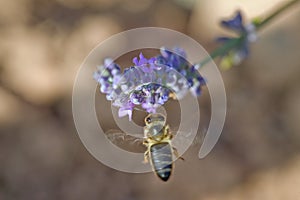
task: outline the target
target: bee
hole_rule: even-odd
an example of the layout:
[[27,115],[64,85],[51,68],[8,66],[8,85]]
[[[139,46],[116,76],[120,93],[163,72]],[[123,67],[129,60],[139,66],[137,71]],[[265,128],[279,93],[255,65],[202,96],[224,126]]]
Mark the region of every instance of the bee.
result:
[[178,157],[177,150],[173,147],[171,143],[172,135],[170,131],[169,125],[166,125],[166,121],[165,117],[161,114],[149,114],[145,119],[144,136],[144,140],[143,144],[148,148],[144,154],[144,162],[150,162],[151,165],[154,172],[161,180],[166,181],[168,180],[172,173],[173,167],[173,153]]
[[[179,156],[176,148],[172,146],[171,139],[172,141],[173,136],[170,130],[169,125],[166,124],[166,118],[164,115],[157,113],[151,113],[146,116],[144,120],[145,124],[144,129],[144,136],[143,138],[136,136],[131,135],[127,135],[118,131],[108,131],[106,134],[109,140],[115,144],[127,150],[132,151],[144,152],[144,163],[150,163],[152,167],[153,172],[163,181],[168,181],[172,173],[174,167],[173,162],[173,155],[178,158],[184,160],[183,158]],[[132,145],[128,145],[129,142]]]

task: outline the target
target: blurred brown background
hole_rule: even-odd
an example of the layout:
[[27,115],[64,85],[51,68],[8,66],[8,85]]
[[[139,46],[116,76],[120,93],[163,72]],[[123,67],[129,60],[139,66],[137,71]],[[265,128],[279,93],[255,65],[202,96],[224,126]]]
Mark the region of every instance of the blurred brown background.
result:
[[[300,37],[300,9],[299,4],[286,12],[260,32],[258,42],[251,46],[251,56],[239,66],[222,73],[227,90],[228,104],[228,112],[225,127],[220,140],[209,156],[200,161],[197,156],[199,146],[193,147],[184,154],[185,162],[177,161],[175,172],[168,183],[162,183],[152,174],[128,174],[116,171],[105,166],[96,160],[89,154],[80,141],[73,124],[71,106],[72,87],[76,72],[86,55],[100,42],[112,35],[121,31],[142,26],[156,26],[170,28],[188,34],[210,51],[216,46],[212,41],[217,35],[226,33],[218,27],[219,18],[230,17],[236,9],[242,9],[249,20],[256,16],[263,16],[285,0],[260,0],[179,0],[173,1],[139,0],[53,0],[49,1],[35,0],[0,0],[0,179],[0,199],[7,200],[26,199],[30,200],[57,199],[73,200],[80,199],[119,199],[130,200],[143,199],[147,200],[174,199],[229,200],[251,199],[255,200],[300,199],[300,127],[299,123],[300,115]],[[201,105],[205,107],[209,102],[204,101]],[[209,117],[201,113],[205,121]]]

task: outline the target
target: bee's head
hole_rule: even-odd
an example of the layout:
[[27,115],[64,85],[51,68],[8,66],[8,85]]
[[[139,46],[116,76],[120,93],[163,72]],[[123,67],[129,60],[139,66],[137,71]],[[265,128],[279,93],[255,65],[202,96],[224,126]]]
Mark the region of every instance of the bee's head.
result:
[[145,122],[146,126],[151,124],[154,123],[158,123],[165,124],[165,122],[166,120],[164,115],[158,113],[154,114],[150,113],[152,114],[150,114],[145,118]]

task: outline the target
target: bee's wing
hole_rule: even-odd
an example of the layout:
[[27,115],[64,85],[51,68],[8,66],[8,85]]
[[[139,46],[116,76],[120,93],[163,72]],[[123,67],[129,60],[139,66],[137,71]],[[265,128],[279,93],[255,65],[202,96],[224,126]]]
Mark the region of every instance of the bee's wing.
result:
[[146,151],[146,147],[143,144],[144,139],[143,139],[142,135],[144,134],[127,134],[119,130],[112,130],[114,129],[107,131],[105,134],[108,139],[115,145],[125,150],[137,153],[143,153]]
[[[175,128],[173,131],[171,128],[171,131],[174,136],[173,140],[174,140],[175,143],[173,144],[180,144],[178,145],[186,144],[184,145],[190,144],[190,146],[199,145],[201,145],[203,142],[205,135],[205,130],[201,131],[199,131],[196,133],[192,131],[177,131],[179,130]],[[176,139],[176,143],[175,141]]]

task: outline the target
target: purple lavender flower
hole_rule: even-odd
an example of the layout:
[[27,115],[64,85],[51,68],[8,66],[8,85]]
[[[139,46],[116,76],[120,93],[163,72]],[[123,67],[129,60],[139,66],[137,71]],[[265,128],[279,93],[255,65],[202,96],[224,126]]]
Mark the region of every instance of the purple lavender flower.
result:
[[145,58],[142,53],[133,59],[134,66],[125,69],[123,75],[120,71],[120,68],[117,64],[113,63],[111,59],[106,59],[103,66],[98,67],[98,71],[94,73],[94,78],[100,85],[100,91],[106,94],[106,98],[112,101],[113,105],[119,107],[119,118],[128,115],[130,120],[131,120],[133,109],[139,105],[149,113],[155,113],[157,108],[168,101],[170,97],[180,99],[184,97],[189,90],[196,96],[200,95],[201,91],[201,87],[205,84],[204,80],[197,70],[187,62],[185,52],[181,49],[177,48],[173,49],[173,52],[162,47],[161,51],[161,55],[148,59]]
[[201,92],[201,88],[204,84],[205,86],[205,81],[203,78],[195,68],[196,67],[192,65],[187,61],[186,56],[186,54],[184,50],[179,48],[174,48],[172,51],[163,47],[160,49],[161,55],[157,57],[157,63],[163,64],[175,69],[176,70],[187,79],[191,93],[195,96],[200,96]]
[[123,117],[127,115],[128,115],[130,120],[132,119],[132,114],[134,106],[134,104],[129,101],[128,102],[127,104],[123,104],[122,108],[121,106],[118,112],[119,117]]
[[107,100],[112,100],[115,93],[119,93],[121,91],[115,90],[117,89],[115,85],[121,75],[120,67],[115,63],[114,63],[112,59],[108,58],[104,60],[104,65],[99,66],[98,65],[97,70],[94,74],[94,78],[99,84],[100,82],[100,91],[103,93],[107,94],[106,96]]
[[243,19],[240,11],[237,11],[235,16],[231,19],[227,20],[222,20],[221,23],[222,26],[229,29],[229,30],[233,30],[237,32],[243,32],[245,29],[243,23]]
[[222,19],[221,24],[223,27],[233,31],[238,34],[238,37],[221,37],[217,38],[217,42],[224,43],[235,40],[240,40],[238,45],[224,56],[221,62],[221,65],[226,68],[228,68],[234,65],[238,64],[249,55],[249,46],[250,42],[255,42],[257,39],[256,30],[255,26],[251,23],[244,25],[243,19],[242,15],[240,11],[237,11],[235,15],[232,19],[227,20],[223,20]]

